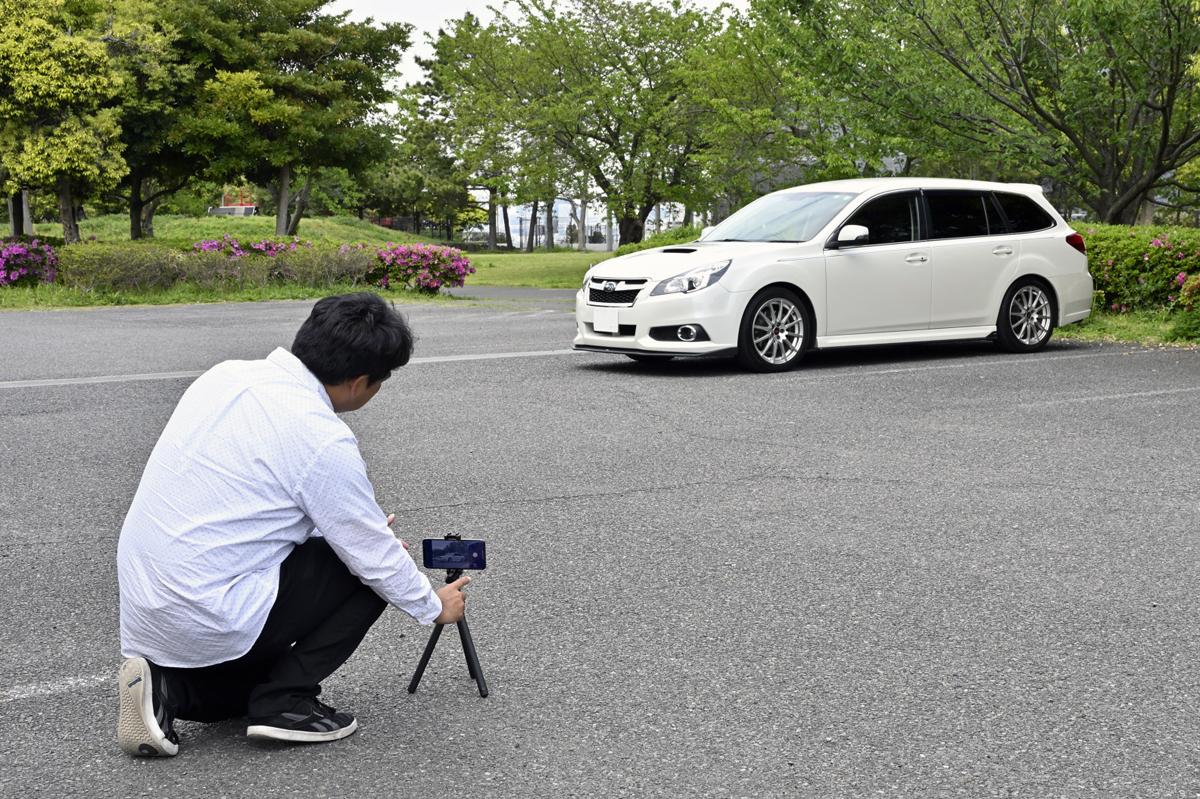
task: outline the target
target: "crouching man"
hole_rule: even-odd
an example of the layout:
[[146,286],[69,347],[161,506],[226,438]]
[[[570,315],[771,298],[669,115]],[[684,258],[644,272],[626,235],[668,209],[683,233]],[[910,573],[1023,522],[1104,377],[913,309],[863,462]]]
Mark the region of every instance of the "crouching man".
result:
[[249,737],[299,742],[331,742],[356,730],[355,718],[320,701],[321,683],[349,658],[389,602],[422,623],[454,623],[464,615],[466,577],[435,591],[389,528],[391,520],[378,505],[353,433],[336,414],[363,408],[393,371],[409,361],[413,338],[403,318],[375,294],[353,294],[319,300],[297,334],[290,352],[279,347],[261,361],[224,361],[198,378],[185,392],[151,454],[122,529],[118,547],[121,648],[117,738],[122,749],[131,755],[170,756],[179,752],[174,718],[208,722],[247,716]]

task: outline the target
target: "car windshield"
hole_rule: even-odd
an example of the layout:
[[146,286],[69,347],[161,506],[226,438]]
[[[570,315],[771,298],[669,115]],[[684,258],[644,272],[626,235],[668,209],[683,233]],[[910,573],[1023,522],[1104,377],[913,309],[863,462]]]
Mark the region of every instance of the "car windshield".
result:
[[799,242],[810,240],[841,210],[857,195],[852,193],[814,192],[788,192],[767,195],[749,204],[732,215],[703,237],[703,241],[754,241]]

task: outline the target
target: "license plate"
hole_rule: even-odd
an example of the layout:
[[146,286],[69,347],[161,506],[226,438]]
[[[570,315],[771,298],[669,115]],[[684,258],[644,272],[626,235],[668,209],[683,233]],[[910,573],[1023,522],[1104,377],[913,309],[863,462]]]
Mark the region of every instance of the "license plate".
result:
[[593,324],[595,331],[603,333],[611,333],[616,334],[619,330],[618,317],[618,309],[614,308],[595,308],[593,312]]

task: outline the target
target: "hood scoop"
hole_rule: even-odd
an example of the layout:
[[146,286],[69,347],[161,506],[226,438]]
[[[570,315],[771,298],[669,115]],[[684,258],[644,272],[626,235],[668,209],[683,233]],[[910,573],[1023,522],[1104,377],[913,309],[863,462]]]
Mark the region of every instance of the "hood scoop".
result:
[[665,254],[667,253],[678,254],[688,254],[696,252],[696,248],[667,248],[660,251]]

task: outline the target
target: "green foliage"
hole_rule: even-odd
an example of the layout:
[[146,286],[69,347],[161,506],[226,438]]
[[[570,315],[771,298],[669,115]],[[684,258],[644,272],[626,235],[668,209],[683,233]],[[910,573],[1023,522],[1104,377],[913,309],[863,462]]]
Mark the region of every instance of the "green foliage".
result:
[[[958,177],[978,176],[1014,180],[1029,174],[1052,178],[1072,204],[1083,203],[1105,222],[1134,222],[1142,202],[1177,169],[1200,152],[1200,93],[1186,66],[1200,47],[1200,26],[1192,0],[1006,0],[933,0],[903,5],[886,0],[855,0],[834,4],[799,3],[794,0],[754,0],[753,10],[786,46],[792,74],[815,77],[843,112],[847,134],[875,139],[889,131],[901,135],[898,151],[928,167],[952,167]],[[986,174],[973,175],[972,161],[981,164]]]
[[616,251],[616,255],[623,255],[641,250],[652,248],[692,242],[699,238],[702,229],[695,227],[688,227],[684,226],[665,231],[651,236],[638,243],[622,244]]
[[474,168],[484,173],[484,185],[508,164],[515,166],[514,192],[522,199],[545,199],[593,182],[618,220],[622,241],[640,241],[647,215],[661,201],[692,199],[700,173],[696,156],[705,146],[699,130],[704,109],[688,89],[689,53],[707,46],[719,26],[717,15],[679,4],[669,7],[625,0],[573,0],[552,5],[542,0],[514,0],[514,13],[485,27],[469,14],[438,37],[427,87]]
[[1082,229],[1089,256],[1089,269],[1093,276],[1099,307],[1109,311],[1153,310],[1178,304],[1183,284],[1179,275],[1200,275],[1200,230],[1193,228],[1171,228],[1089,225]]
[[92,292],[119,291],[143,291],[163,289],[173,285],[182,278],[184,254],[160,245],[151,243],[136,243],[114,244],[90,242],[66,246],[60,252],[59,282],[67,287]]
[[128,169],[121,155],[119,113],[106,105],[122,88],[122,79],[112,65],[99,30],[99,9],[79,4],[68,5],[64,0],[0,0],[0,162],[6,175],[2,188],[7,195],[21,187],[50,189],[59,195],[65,222],[71,222],[63,234],[71,241],[76,235],[73,218],[76,195],[112,188]]

